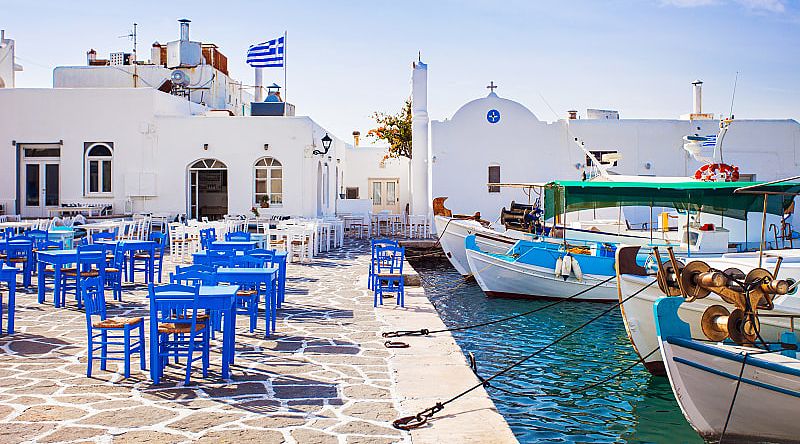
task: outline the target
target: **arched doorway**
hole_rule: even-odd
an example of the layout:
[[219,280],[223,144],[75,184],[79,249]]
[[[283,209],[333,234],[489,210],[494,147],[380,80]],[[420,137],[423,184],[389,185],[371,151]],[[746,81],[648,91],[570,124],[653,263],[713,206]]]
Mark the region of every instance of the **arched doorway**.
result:
[[189,185],[188,189],[189,217],[199,219],[206,217],[210,220],[221,219],[228,211],[228,193],[227,166],[222,162],[216,159],[201,159],[189,165]]

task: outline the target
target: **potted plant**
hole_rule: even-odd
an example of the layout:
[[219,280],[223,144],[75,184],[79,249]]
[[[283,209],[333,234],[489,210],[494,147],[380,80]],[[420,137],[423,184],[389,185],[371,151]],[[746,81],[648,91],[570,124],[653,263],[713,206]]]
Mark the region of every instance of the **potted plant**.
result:
[[260,204],[261,208],[269,208],[270,200],[268,195],[263,195],[260,200]]
[[254,206],[252,208],[251,206],[251,211],[256,218],[260,216],[259,215],[258,209]]

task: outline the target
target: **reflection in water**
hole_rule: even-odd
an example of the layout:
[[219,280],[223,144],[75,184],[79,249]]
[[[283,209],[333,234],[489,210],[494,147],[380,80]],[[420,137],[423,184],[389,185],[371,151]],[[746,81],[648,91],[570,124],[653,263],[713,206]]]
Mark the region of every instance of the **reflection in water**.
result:
[[[627,339],[619,312],[615,311],[492,383],[496,386],[515,392],[511,395],[492,388],[488,390],[501,414],[505,417],[520,442],[703,442],[683,418],[665,378],[652,377],[640,366],[604,384],[581,393],[573,392],[622,370],[638,359]],[[545,345],[607,308],[606,304],[566,302],[550,309],[506,322],[470,330],[453,333],[463,352],[472,352],[476,357],[480,374],[487,376]],[[445,261],[425,260],[413,264],[421,276],[428,294],[446,325],[455,326],[495,319],[532,309],[548,302],[488,299],[475,282],[467,282]]]

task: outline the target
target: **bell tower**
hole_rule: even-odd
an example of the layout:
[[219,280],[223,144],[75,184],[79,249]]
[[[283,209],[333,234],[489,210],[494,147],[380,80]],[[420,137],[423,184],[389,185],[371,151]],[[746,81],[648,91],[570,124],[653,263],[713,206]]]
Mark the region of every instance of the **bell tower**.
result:
[[431,199],[429,187],[429,169],[430,165],[429,156],[429,118],[427,110],[427,65],[419,60],[413,63],[412,80],[412,148],[411,171],[411,213],[419,215],[431,213]]

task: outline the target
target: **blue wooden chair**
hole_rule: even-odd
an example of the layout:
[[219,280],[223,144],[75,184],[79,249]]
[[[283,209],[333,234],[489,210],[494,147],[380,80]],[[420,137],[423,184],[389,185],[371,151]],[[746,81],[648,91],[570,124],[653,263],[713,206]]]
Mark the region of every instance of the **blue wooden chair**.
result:
[[[157,232],[151,232],[148,239],[157,243],[153,258],[150,253],[151,252],[143,251],[135,253],[133,257],[133,272],[140,271],[145,273],[146,279],[148,279],[148,275],[147,271],[151,263],[154,268],[154,272],[158,274],[158,282],[162,283],[162,271],[164,251],[166,243],[166,238],[165,234]],[[140,263],[144,266],[140,268],[136,266]]]
[[187,270],[183,271],[170,273],[170,284],[178,284],[187,286],[212,285],[216,285],[217,281],[213,272],[197,270]]
[[263,268],[271,265],[272,260],[272,256],[244,254],[245,255],[234,255],[230,257],[230,267],[237,268]]
[[208,228],[206,229],[201,229],[199,233],[200,237],[200,243],[202,249],[210,249],[211,245],[216,239],[216,232],[214,228]]
[[403,273],[404,255],[405,251],[404,247],[390,246],[385,247],[378,247],[376,250],[376,266],[374,276],[373,288],[374,294],[374,305],[383,304],[383,296],[385,292],[395,293],[397,304],[404,308],[404,282]]
[[15,268],[21,266],[23,275],[23,286],[28,288],[31,284],[31,280],[34,266],[34,242],[31,238],[24,236],[15,236],[10,238],[6,248],[5,259],[6,264]]
[[77,250],[76,263],[74,267],[68,267],[62,268],[61,279],[61,307],[66,306],[66,296],[68,292],[74,292],[78,308],[82,308],[83,300],[80,282],[86,278],[99,277],[104,286],[106,262],[105,252],[106,248],[104,245],[95,245],[78,245]]
[[231,251],[227,250],[216,250],[210,249],[206,251],[206,258],[207,264],[215,268],[220,267],[228,266],[230,263],[231,257],[235,255],[235,253]]
[[124,242],[117,243],[117,245],[105,269],[105,280],[106,288],[112,290],[114,300],[122,302],[122,287],[123,277],[126,271],[126,257],[124,247]]
[[[202,359],[202,367],[203,377],[207,377],[208,373],[210,347],[209,342],[209,328],[207,322],[201,322],[198,317],[198,310],[199,286],[187,286],[176,284],[167,284],[156,287],[150,282],[149,287],[151,332],[156,331],[151,336],[151,350],[155,350],[157,361],[150,364],[155,366],[154,384],[158,384],[170,357],[177,359],[186,357],[186,367],[185,384],[189,385],[193,362],[198,359]],[[200,358],[194,356],[196,352],[200,352]]]
[[[101,369],[106,370],[107,360],[124,360],[124,378],[130,378],[130,359],[132,355],[139,352],[140,368],[145,371],[146,366],[144,339],[144,321],[142,317],[107,317],[103,286],[99,277],[90,277],[79,282],[82,288],[81,293],[84,299],[85,313],[88,338],[87,378],[92,376],[93,361],[101,360]],[[117,346],[122,344],[123,350],[109,350],[109,346]],[[133,337],[137,337],[137,341],[131,342]],[[124,355],[121,357],[111,357],[120,354]],[[99,351],[99,356],[94,355]]]
[[234,232],[226,233],[225,238],[226,241],[251,242],[251,235],[249,232],[237,231]]
[[381,247],[390,246],[399,246],[398,241],[391,239],[372,239],[371,242],[371,259],[369,272],[368,279],[368,288],[371,289],[373,288],[374,276],[376,267],[376,263],[377,259],[376,254],[377,248]]

